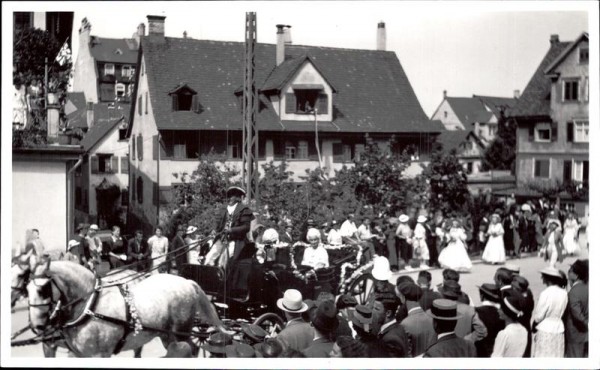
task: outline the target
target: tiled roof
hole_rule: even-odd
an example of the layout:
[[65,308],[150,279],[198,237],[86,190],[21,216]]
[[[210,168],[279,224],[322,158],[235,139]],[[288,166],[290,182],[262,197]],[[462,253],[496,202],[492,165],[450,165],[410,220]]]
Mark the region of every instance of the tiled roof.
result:
[[82,139],[80,145],[81,143],[86,153],[90,150],[107,134],[119,123],[122,121],[122,116],[121,118],[113,119],[112,121],[106,120],[96,123],[92,126]]
[[545,75],[544,71],[570,43],[568,42],[557,42],[552,44],[524,90],[518,101],[517,105],[511,111],[510,116],[516,117],[539,116],[550,116],[550,95],[552,83],[549,77]]
[[67,97],[67,101],[65,105],[65,112],[67,115],[68,128],[87,128],[86,100],[84,92],[70,92]]
[[505,114],[509,114],[511,108],[517,105],[517,99],[513,98],[497,97],[473,95],[473,97],[480,99],[484,104],[492,110],[493,114],[499,117],[501,109],[506,109]]
[[134,64],[137,62],[137,42],[132,39],[116,39],[104,38],[93,36],[90,42],[90,49],[92,57],[97,61],[117,63]]
[[451,130],[446,130],[441,132],[437,138],[437,142],[441,143],[443,151],[449,151],[453,149],[458,149],[461,144],[466,141],[468,137],[473,132],[470,130],[457,130],[449,131]]
[[475,112],[471,120],[471,123],[479,122],[480,123],[488,123],[494,115],[494,113],[485,110],[483,111]]
[[560,53],[544,71],[545,75],[551,73],[553,69],[561,63],[567,55],[571,53],[571,52],[580,42],[584,40],[589,41],[589,37],[587,32],[583,32],[579,37]]
[[[150,97],[158,128],[162,130],[180,130],[199,129],[206,130],[241,129],[242,122],[240,98],[233,93],[243,84],[244,62],[244,43],[172,38],[167,37],[162,43],[146,37],[142,42],[150,93]],[[299,57],[308,55],[323,74],[338,90],[333,99],[333,123],[320,123],[320,129],[347,132],[440,132],[443,127],[427,118],[394,52],[291,45],[286,47],[286,53],[293,58],[290,65]],[[314,124],[291,121],[281,121],[269,102],[262,94],[257,123],[259,130],[274,130],[305,131],[314,129]],[[201,113],[173,111],[168,93],[173,87],[184,82],[197,91],[202,109]],[[275,69],[275,45],[258,43],[255,48],[256,86],[261,87]],[[281,68],[282,76],[286,72]]]
[[[295,73],[302,65],[308,59],[318,71],[322,73],[314,60],[307,55],[303,55],[298,57],[287,59],[274,69],[265,82],[261,89],[262,91],[281,90],[287,82],[288,82],[293,78]],[[328,80],[326,75],[323,76],[334,92],[336,92],[335,86]]]
[[451,107],[454,112],[461,122],[466,128],[469,123],[474,122],[474,118],[477,113],[485,110],[485,109],[480,99],[473,97],[447,97],[446,100]]

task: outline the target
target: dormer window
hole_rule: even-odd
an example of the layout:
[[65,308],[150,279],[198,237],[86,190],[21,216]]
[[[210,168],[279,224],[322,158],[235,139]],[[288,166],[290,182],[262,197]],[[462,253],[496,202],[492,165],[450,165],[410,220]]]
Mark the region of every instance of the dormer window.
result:
[[589,62],[589,48],[587,47],[581,47],[579,50],[579,63],[582,64],[588,64]]
[[114,75],[115,73],[115,65],[111,63],[106,63],[104,66],[104,75]]
[[325,93],[322,85],[313,85],[307,84],[305,85],[294,85],[292,86],[294,93],[286,93],[286,113],[307,114],[313,113],[316,108],[318,113],[319,114],[328,114],[328,95]]
[[117,98],[121,98],[125,96],[125,93],[126,89],[125,85],[121,83],[117,83],[115,86],[115,90],[116,96]]
[[113,52],[117,55],[122,55],[123,53],[121,49],[118,48]]
[[198,101],[198,96],[196,91],[190,88],[187,84],[182,84],[184,85],[180,85],[173,90],[168,93],[171,95],[172,101],[172,111],[193,111],[199,114],[200,110],[200,105]]

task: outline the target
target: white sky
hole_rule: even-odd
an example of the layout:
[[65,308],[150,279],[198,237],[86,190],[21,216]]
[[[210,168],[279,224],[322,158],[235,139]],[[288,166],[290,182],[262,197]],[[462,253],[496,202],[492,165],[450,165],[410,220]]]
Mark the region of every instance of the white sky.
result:
[[536,2],[532,3],[432,2],[419,3],[401,2],[274,2],[196,2],[192,3],[136,2],[125,3],[121,2],[89,3],[66,2],[57,4],[33,3],[19,3],[17,8],[33,10],[75,10],[73,44],[78,46],[78,30],[85,16],[92,23],[92,35],[115,38],[131,37],[140,22],[147,23],[146,14],[166,15],[166,36],[181,37],[186,30],[189,37],[200,39],[244,41],[245,11],[257,11],[258,42],[275,43],[276,23],[292,25],[292,41],[296,44],[365,49],[375,49],[377,22],[385,21],[387,30],[387,49],[396,53],[426,114],[430,117],[442,98],[442,92],[445,88],[450,96],[470,96],[474,94],[498,96],[512,96],[515,89],[522,91],[548,49],[550,34],[559,34],[561,40],[574,40],[582,31],[588,31],[588,16],[584,9],[591,4]]

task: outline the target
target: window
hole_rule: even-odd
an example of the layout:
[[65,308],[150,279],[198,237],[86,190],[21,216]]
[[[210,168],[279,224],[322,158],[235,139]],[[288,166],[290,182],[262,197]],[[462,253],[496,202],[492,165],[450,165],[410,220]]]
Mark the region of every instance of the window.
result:
[[548,160],[535,160],[534,165],[534,177],[541,178],[549,178],[550,176],[550,161]]
[[115,86],[115,92],[117,97],[120,98],[125,96],[125,93],[126,89],[125,85],[121,83],[117,83]]
[[91,165],[91,170],[92,174],[103,174],[118,173],[118,157],[114,157],[109,154],[98,154],[90,157]]
[[124,77],[128,77],[132,76],[132,69],[129,65],[126,65],[122,66],[122,76]]
[[148,106],[149,94],[147,91],[145,94],[145,114],[148,114]]
[[448,112],[446,111],[444,111],[444,118],[447,118],[448,116]]
[[295,90],[296,102],[296,113],[309,113],[313,111],[316,106],[317,99],[319,95],[319,90]]
[[466,170],[467,174],[471,174],[473,171],[473,162],[467,162],[466,165]]
[[572,179],[576,181],[583,181],[583,161],[573,161],[572,170]]
[[141,94],[138,98],[137,107],[138,105],[138,115],[142,116],[142,97]]
[[536,125],[535,130],[535,141],[540,142],[550,142],[551,140],[551,125],[548,123],[541,123]]
[[141,134],[138,134],[137,139],[137,143],[136,143],[138,159],[139,161],[143,160],[143,138]]
[[241,155],[239,146],[237,145],[228,145],[227,148],[227,158],[230,159],[241,159]]
[[295,87],[293,93],[286,93],[286,113],[307,114],[313,113],[316,108],[318,114],[328,114],[328,95],[324,93],[322,88],[304,88]]
[[579,50],[579,63],[582,64],[588,64],[589,60],[589,48],[587,47],[581,47]]
[[488,127],[488,132],[490,137],[491,137],[495,136],[497,128],[497,127],[491,125],[489,126]]
[[574,121],[574,141],[577,142],[589,142],[589,121]]
[[308,159],[309,154],[308,153],[308,141],[307,141],[302,140],[298,142],[298,146],[297,157],[299,159]]
[[577,80],[564,80],[563,83],[563,101],[577,101],[579,98],[579,81]]
[[133,93],[134,88],[134,84],[132,83],[133,84],[129,84],[127,88],[127,96],[130,97]]
[[136,156],[136,138],[133,134],[131,137],[131,142],[130,155],[132,160],[134,160]]
[[114,75],[115,73],[115,65],[111,63],[106,63],[104,66],[104,75]]
[[172,95],[173,103],[172,110],[175,111],[188,111],[192,110],[192,105],[193,95],[191,94],[187,94],[182,93],[178,94],[174,94]]
[[121,156],[121,174],[128,174],[129,172],[129,159],[127,156],[123,156],[122,158]]
[[291,142],[290,141],[286,141],[285,144],[285,155],[286,159],[295,159],[297,158],[296,149],[295,145]]
[[138,203],[141,204],[143,203],[143,180],[141,176],[137,178],[136,183],[136,192]]

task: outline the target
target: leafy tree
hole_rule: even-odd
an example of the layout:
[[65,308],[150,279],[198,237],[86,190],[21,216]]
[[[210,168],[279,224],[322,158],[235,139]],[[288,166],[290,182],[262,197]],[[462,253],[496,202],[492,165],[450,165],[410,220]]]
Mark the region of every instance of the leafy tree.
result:
[[432,155],[431,162],[424,172],[424,176],[429,180],[430,188],[430,198],[429,203],[431,208],[435,211],[440,210],[446,215],[455,215],[467,213],[468,203],[470,196],[467,185],[467,176],[458,160],[456,156],[456,150],[453,150],[448,153],[441,151],[435,151]]
[[504,110],[501,110],[498,122],[498,133],[496,137],[485,151],[482,165],[482,169],[485,171],[493,169],[504,170],[510,170],[514,173],[514,166],[516,155],[516,132],[517,128],[515,119],[506,118]]

